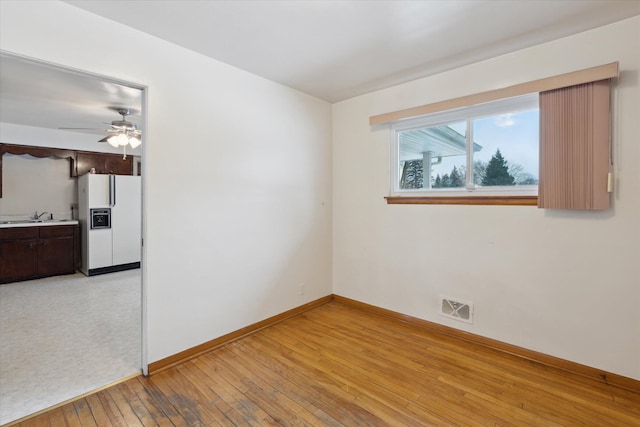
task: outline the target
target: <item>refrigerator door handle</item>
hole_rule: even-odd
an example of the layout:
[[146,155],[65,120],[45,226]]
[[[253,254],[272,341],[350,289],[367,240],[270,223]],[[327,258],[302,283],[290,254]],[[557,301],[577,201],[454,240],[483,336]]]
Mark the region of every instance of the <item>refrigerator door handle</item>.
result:
[[115,206],[116,204],[116,182],[115,175],[109,175],[109,205],[111,206]]

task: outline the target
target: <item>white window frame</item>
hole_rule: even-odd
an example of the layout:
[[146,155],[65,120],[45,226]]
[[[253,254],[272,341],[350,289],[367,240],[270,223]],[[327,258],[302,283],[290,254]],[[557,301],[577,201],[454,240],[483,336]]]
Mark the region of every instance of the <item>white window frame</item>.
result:
[[[472,183],[472,175],[469,170],[469,166],[472,162],[473,154],[473,128],[470,122],[481,118],[501,114],[520,112],[538,108],[538,92],[529,94],[446,111],[439,112],[419,117],[397,121],[391,124],[391,144],[390,193],[391,197],[437,197],[510,196],[538,196],[538,185],[533,185],[479,187]],[[440,189],[399,189],[399,136],[400,132],[464,121],[467,123],[466,142],[466,187],[457,189]]]

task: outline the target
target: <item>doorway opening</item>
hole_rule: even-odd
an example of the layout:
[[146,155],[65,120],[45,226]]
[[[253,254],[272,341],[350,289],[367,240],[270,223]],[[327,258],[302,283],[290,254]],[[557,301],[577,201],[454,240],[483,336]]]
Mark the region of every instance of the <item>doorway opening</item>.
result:
[[[25,276],[27,280],[10,280],[0,285],[0,333],[2,337],[0,377],[3,386],[0,390],[0,426],[139,373],[147,373],[145,338],[146,322],[144,259],[145,214],[146,86],[0,51],[0,145],[6,149],[0,149],[0,229],[43,229],[50,233],[56,226],[81,227],[78,194],[78,177],[86,173],[141,176],[141,191],[138,208],[140,235],[140,268],[88,276],[80,272],[81,260],[74,274]],[[115,133],[113,123],[121,119],[118,110],[128,109],[126,120],[140,129],[142,145],[134,149],[132,145],[114,147],[102,140]],[[80,235],[77,248],[79,261],[83,240]],[[34,224],[29,222],[36,216],[47,221]],[[119,158],[131,165],[131,169],[123,169]],[[57,158],[59,152],[71,153]],[[2,237],[0,245],[10,241]],[[25,223],[9,224],[22,219]]]

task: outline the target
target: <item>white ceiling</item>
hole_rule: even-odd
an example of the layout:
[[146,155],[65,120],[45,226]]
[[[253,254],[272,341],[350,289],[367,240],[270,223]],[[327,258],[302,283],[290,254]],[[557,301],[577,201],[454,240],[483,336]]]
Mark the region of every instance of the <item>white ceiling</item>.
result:
[[142,90],[130,87],[87,74],[42,63],[0,52],[0,118],[2,122],[21,125],[57,129],[61,127],[84,128],[75,131],[78,132],[105,136],[106,123],[123,118],[115,111],[118,107],[129,109],[132,114],[126,119],[141,125]]
[[70,4],[253,73],[328,101],[334,102],[545,42],[640,14],[640,0],[522,0],[334,1],[177,1],[165,0],[91,1],[65,0]]
[[[528,0],[324,1],[189,1],[155,0],[87,1],[67,0],[68,3],[322,99],[333,102],[545,42],[640,14],[640,0]],[[100,128],[102,123],[120,118],[111,108],[121,106],[140,110],[140,90],[3,55],[0,62],[0,120],[4,122],[51,128],[66,127]],[[131,120],[140,124],[139,115]]]

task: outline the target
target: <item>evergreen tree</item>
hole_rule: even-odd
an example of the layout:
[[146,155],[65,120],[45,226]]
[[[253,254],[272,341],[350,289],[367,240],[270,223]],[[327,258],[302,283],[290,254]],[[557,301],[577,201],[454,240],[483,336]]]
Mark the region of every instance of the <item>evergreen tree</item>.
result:
[[450,183],[450,178],[448,174],[444,174],[441,180],[441,186],[446,188],[451,186]]
[[434,185],[433,183],[433,188],[441,188],[442,186],[441,178],[439,174],[437,174],[435,180]]
[[498,149],[496,152],[491,158],[486,168],[485,175],[482,181],[482,186],[506,186],[515,185],[515,179],[509,172],[508,164]]
[[462,187],[464,186],[464,182],[461,175],[458,170],[456,166],[454,166],[451,172],[450,177],[450,182],[449,186],[452,187]]

